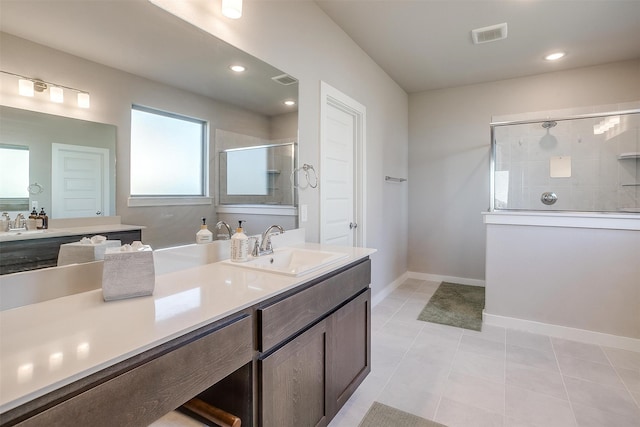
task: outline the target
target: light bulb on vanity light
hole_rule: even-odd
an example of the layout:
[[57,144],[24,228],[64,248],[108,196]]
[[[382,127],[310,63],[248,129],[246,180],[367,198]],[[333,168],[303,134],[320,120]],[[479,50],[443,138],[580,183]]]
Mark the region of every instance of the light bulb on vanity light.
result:
[[242,0],[222,0],[222,14],[227,17],[233,19],[239,19],[242,15]]
[[23,96],[27,96],[32,97],[34,96],[34,83],[32,80],[24,79],[20,79],[18,80],[19,86],[19,94]]
[[90,97],[89,93],[83,92],[79,92],[77,96],[77,100],[79,108],[89,108],[90,106]]
[[50,86],[49,88],[50,94],[50,99],[52,102],[61,103],[64,101],[64,97],[63,90],[61,87],[54,86]]

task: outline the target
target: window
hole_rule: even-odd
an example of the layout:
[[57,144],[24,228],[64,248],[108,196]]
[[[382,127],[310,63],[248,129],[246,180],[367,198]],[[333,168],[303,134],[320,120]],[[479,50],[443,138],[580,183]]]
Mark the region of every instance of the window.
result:
[[25,146],[20,146],[0,145],[0,209],[4,211],[25,211],[29,209],[29,148]]
[[[131,196],[129,206],[148,205],[130,202],[135,199],[154,198],[162,197],[190,199],[207,196],[207,165],[206,122],[200,120],[138,106],[132,106],[131,139],[130,188]],[[155,205],[164,203],[149,203]]]

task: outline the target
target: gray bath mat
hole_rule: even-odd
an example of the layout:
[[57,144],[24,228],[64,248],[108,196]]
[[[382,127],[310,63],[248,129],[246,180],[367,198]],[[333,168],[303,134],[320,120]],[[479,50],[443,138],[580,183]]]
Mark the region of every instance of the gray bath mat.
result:
[[418,320],[464,328],[479,331],[481,330],[482,322],[482,311],[484,307],[485,295],[485,287],[473,286],[442,282],[434,294],[424,308],[418,317]]
[[377,402],[374,402],[359,425],[359,427],[446,427],[446,426],[417,416]]

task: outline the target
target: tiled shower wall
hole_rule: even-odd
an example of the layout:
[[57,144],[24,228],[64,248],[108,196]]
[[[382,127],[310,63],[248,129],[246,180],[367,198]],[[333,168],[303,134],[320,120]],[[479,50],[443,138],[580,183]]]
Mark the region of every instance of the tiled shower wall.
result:
[[[546,129],[542,126],[544,119],[536,123],[494,126],[495,154],[494,209],[606,212],[640,212],[640,112],[633,114],[620,114],[618,123],[602,133],[597,133],[597,127],[607,121],[605,117],[582,119],[556,120],[556,126]],[[571,177],[551,178],[550,160],[554,157],[570,157]],[[554,192],[558,198],[554,205],[542,204],[541,195],[545,192]]]

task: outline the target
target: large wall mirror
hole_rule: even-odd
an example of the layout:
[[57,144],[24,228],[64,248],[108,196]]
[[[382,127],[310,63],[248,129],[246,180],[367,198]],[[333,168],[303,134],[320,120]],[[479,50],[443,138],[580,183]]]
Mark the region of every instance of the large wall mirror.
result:
[[[293,76],[254,57],[179,19],[147,1],[114,2],[101,0],[88,2],[23,0],[3,3],[1,17],[0,50],[2,70],[71,86],[91,92],[91,109],[83,110],[72,104],[53,105],[46,95],[24,100],[17,95],[17,79],[0,75],[0,101],[3,120],[15,114],[35,128],[62,116],[86,125],[92,121],[99,129],[90,136],[86,132],[82,142],[72,138],[48,138],[51,143],[97,146],[108,139],[109,207],[99,211],[104,215],[120,215],[123,223],[146,226],[143,237],[157,248],[192,242],[194,233],[179,228],[177,224],[197,225],[201,216],[206,216],[210,222],[218,218],[216,206],[228,203],[272,204],[273,200],[263,197],[221,200],[219,193],[219,156],[221,152],[249,146],[286,144],[296,147],[298,130],[298,83]],[[130,128],[131,108],[134,104],[204,120],[209,124],[209,160],[208,187],[213,203],[209,205],[141,208],[128,204],[130,163]],[[29,147],[29,184],[37,183],[48,191],[51,162],[28,144],[20,142],[19,127],[14,122],[11,138],[2,138],[1,145]],[[292,207],[296,202],[295,189],[291,187],[281,202]],[[246,173],[227,163],[224,177]],[[45,195],[37,195],[40,206],[56,206],[57,200],[47,200]],[[245,72],[230,71],[230,65],[243,65]],[[288,183],[288,172],[283,171],[283,185]],[[296,225],[297,216],[289,213]]]

